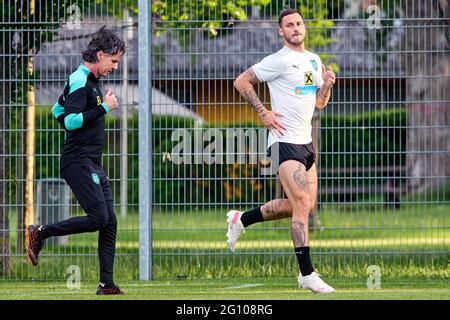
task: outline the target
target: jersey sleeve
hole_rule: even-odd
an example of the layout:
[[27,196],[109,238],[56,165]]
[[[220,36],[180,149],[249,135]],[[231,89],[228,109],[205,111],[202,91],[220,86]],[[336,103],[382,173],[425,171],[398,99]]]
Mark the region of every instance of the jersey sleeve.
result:
[[64,123],[65,114],[64,103],[65,105],[64,94],[62,94],[58,99],[58,100],[53,106],[51,110],[51,111],[53,115],[57,120],[62,127],[66,130],[67,130]]
[[264,82],[273,80],[278,77],[281,73],[282,72],[282,68],[281,64],[278,59],[275,59],[273,55],[271,55],[266,57],[258,63],[252,66],[252,68],[258,78],[261,82]]
[[101,116],[107,113],[105,109],[102,105],[96,108],[90,110],[86,110],[87,103],[88,99],[88,91],[87,87],[83,87],[77,89],[69,94],[66,100],[65,105],[65,110],[64,125],[67,130],[73,130],[81,128]]

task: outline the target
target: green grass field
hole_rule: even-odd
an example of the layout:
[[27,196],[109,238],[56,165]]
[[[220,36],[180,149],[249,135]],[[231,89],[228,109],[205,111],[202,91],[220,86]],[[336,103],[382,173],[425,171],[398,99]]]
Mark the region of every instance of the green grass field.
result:
[[[119,297],[99,297],[95,295],[98,276],[97,233],[69,236],[66,246],[47,246],[42,252],[38,267],[33,267],[26,263],[24,255],[18,254],[12,260],[14,270],[0,281],[0,300],[31,300],[42,299],[85,300],[108,299],[183,300],[406,300],[450,300],[450,230],[448,226],[449,205],[404,205],[400,210],[372,209],[361,207],[324,206],[319,215],[320,225],[310,233],[313,263],[324,279],[336,288],[337,292],[330,295],[319,295],[297,288],[296,277],[298,267],[293,254],[289,231],[289,220],[265,223],[251,226],[239,240],[235,254],[228,252],[226,244],[226,226],[224,215],[228,208],[201,211],[189,210],[155,210],[153,217],[153,273],[155,280],[148,282],[137,281],[139,268],[138,245],[138,214],[132,211],[125,219],[119,217],[117,251],[115,266],[115,279],[127,294]],[[71,290],[66,287],[67,269],[71,265],[81,266],[81,290]],[[367,289],[367,269],[368,265],[378,265],[381,271],[381,289]],[[11,236],[12,249],[14,253],[17,233],[13,232]],[[174,280],[178,277],[186,280]]]
[[130,281],[119,284],[127,294],[123,296],[101,297],[95,295],[96,283],[92,282],[85,283],[81,282],[81,290],[69,290],[64,281],[46,282],[28,282],[8,281],[0,282],[0,300],[9,300],[13,299],[30,300],[42,299],[49,300],[57,299],[66,300],[124,299],[167,300],[324,300],[450,300],[450,280],[439,278],[410,277],[381,279],[381,289],[367,289],[366,278],[323,278],[335,287],[337,291],[333,294],[321,295],[315,294],[307,290],[296,288],[296,278],[285,278],[273,277],[271,278],[247,278],[200,280],[156,280],[149,282]]
[[[342,206],[338,205],[323,206],[319,214],[320,225],[310,233],[313,263],[320,273],[328,277],[338,277],[343,274],[349,277],[365,277],[368,265],[378,265],[384,277],[408,276],[450,278],[449,250],[450,246],[450,229],[448,225],[448,215],[450,208],[448,204],[424,204],[405,204],[398,210],[381,207],[369,208],[363,205]],[[211,279],[253,277],[291,277],[299,270],[292,249],[289,227],[289,219],[252,225],[239,239],[235,254],[227,250],[225,212],[231,208],[162,210],[153,211],[153,228],[152,232],[153,246],[153,275],[155,279],[174,279],[179,276],[191,279]],[[40,280],[59,281],[66,277],[66,268],[71,265],[80,266],[82,279],[94,282],[98,277],[97,236],[96,232],[69,236],[67,245],[51,246],[49,242],[41,253],[38,267],[34,268],[26,263],[24,253],[16,254],[12,260],[13,265],[12,272],[1,277],[7,280]],[[118,217],[118,236],[115,267],[116,278],[120,281],[138,280],[139,261],[138,252],[138,212],[130,212],[126,218]],[[16,253],[15,248],[17,233],[11,232],[12,253]],[[15,230],[15,217],[10,216],[11,228]]]

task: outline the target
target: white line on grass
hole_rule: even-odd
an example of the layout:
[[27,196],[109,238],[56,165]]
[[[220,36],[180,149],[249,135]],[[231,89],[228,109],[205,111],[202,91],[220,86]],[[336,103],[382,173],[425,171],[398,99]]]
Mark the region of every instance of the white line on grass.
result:
[[233,289],[239,289],[244,288],[257,287],[263,285],[261,284],[242,284],[242,285],[227,287],[223,288],[224,290]]

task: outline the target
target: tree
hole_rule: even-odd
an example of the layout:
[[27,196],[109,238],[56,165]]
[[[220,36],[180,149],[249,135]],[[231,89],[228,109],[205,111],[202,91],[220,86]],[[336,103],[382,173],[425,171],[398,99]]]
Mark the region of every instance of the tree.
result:
[[[2,21],[3,29],[0,33],[0,85],[0,162],[0,268],[0,274],[9,272],[11,267],[10,253],[9,219],[6,203],[8,198],[7,182],[9,175],[9,169],[6,165],[6,156],[10,151],[7,131],[10,125],[9,121],[12,114],[10,107],[14,104],[21,106],[25,101],[24,97],[27,89],[24,82],[13,81],[16,79],[32,81],[27,72],[28,57],[37,52],[43,42],[49,40],[55,27],[47,17],[60,17],[61,11],[65,9],[64,5],[66,1],[61,1],[61,7],[53,5],[50,1],[28,0],[24,1],[10,0],[0,2],[0,11],[2,15]],[[17,92],[13,97],[11,92]]]
[[416,19],[406,21],[406,34],[403,45],[403,50],[415,52],[411,54],[402,54],[402,64],[407,77],[406,84],[406,100],[412,102],[408,104],[409,129],[407,143],[407,163],[411,166],[410,173],[410,187],[419,191],[448,181],[443,179],[430,177],[450,177],[450,156],[449,149],[450,133],[449,129],[450,125],[450,45],[449,41],[450,19],[450,6],[448,0],[412,0],[403,3],[404,17]]

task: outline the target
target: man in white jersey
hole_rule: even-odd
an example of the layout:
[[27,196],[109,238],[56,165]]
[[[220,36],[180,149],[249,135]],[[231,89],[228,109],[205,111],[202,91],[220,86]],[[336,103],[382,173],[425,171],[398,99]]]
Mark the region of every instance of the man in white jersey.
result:
[[[284,47],[277,52],[268,56],[239,75],[234,83],[235,87],[258,114],[269,131],[268,144],[268,152],[274,162],[279,163],[278,174],[282,185],[288,199],[274,199],[252,210],[244,212],[232,210],[227,213],[228,230],[227,235],[229,248],[233,253],[238,238],[248,226],[255,223],[292,217],[291,226],[291,235],[300,270],[298,280],[299,286],[317,293],[330,293],[336,291],[324,282],[314,270],[311,262],[309,250],[308,218],[315,205],[317,192],[317,174],[314,149],[311,133],[311,122],[315,107],[321,109],[325,107],[330,97],[331,88],[335,82],[335,75],[330,66],[326,69],[318,55],[305,50],[304,42],[306,30],[302,14],[295,9],[287,9],[280,14],[278,31],[284,42]],[[253,86],[259,82],[267,82],[270,91],[271,111],[267,110],[259,99]]]

